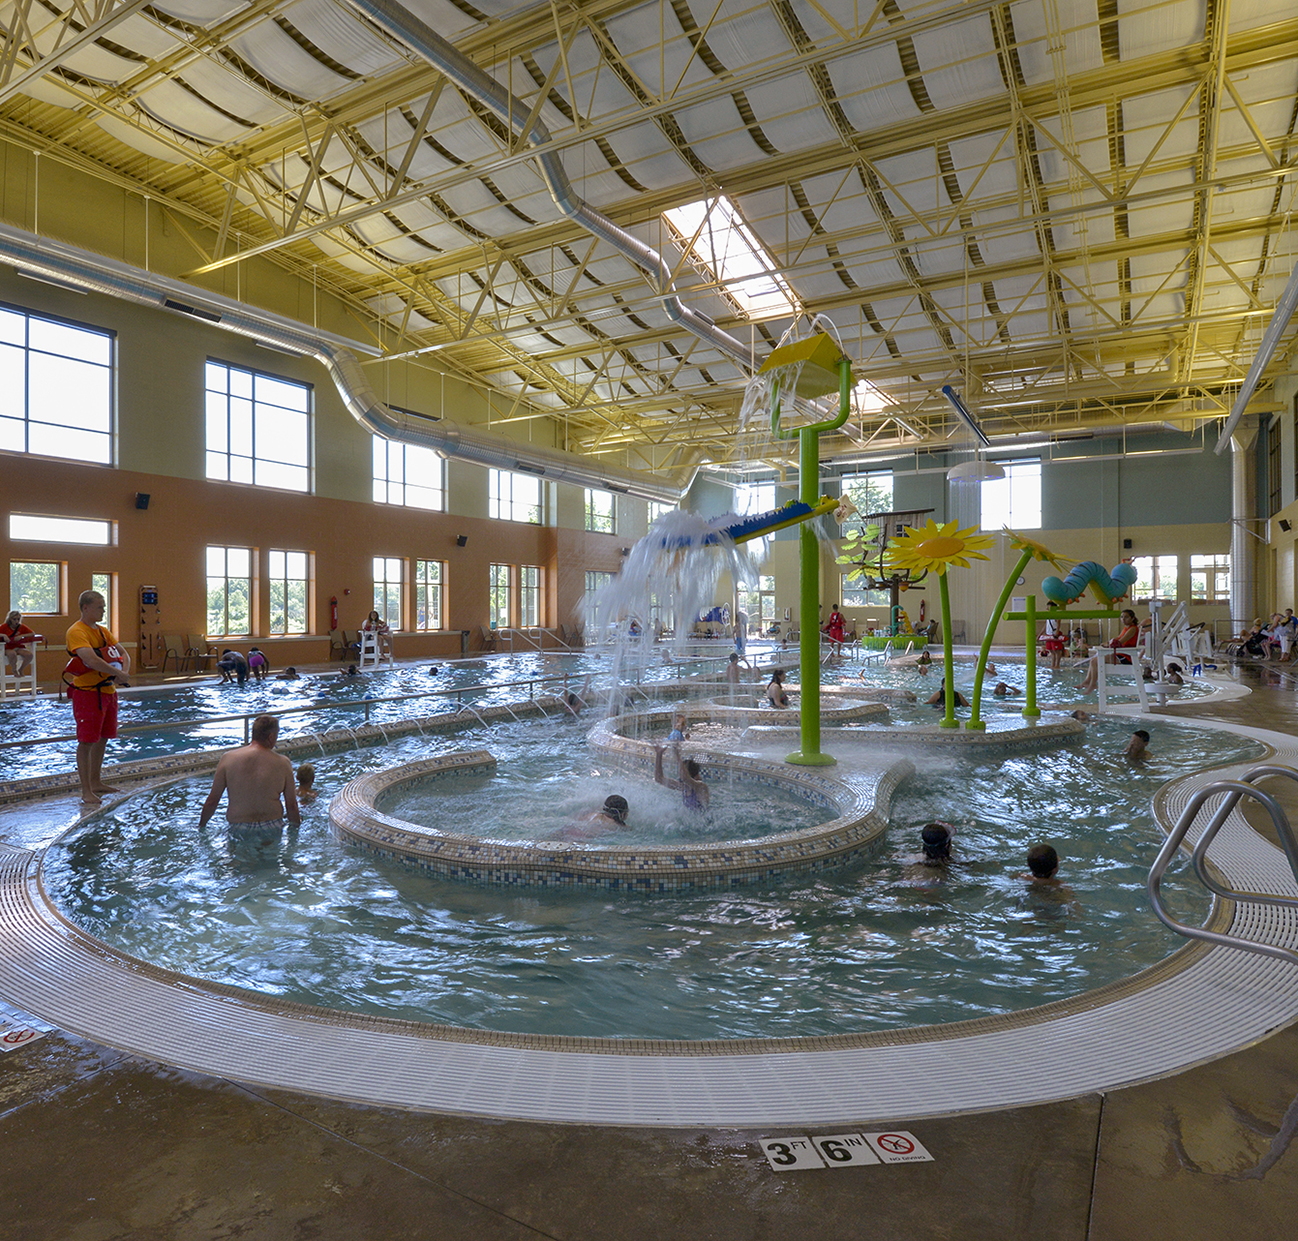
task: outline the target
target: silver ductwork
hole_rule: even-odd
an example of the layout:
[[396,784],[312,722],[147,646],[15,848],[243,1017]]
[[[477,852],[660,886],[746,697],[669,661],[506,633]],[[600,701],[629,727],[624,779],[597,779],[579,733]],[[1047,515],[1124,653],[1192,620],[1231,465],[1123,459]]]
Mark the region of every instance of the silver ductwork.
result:
[[393,0],[347,0],[362,14],[441,72],[459,88],[492,111],[531,146],[543,148],[536,158],[549,192],[561,213],[618,250],[650,278],[669,318],[705,342],[716,347],[753,371],[759,365],[750,348],[718,327],[709,317],[683,304],[676,293],[663,255],[627,232],[577,195],[556,152],[543,150],[552,140],[550,132],[538,116],[527,122],[533,108],[513,96],[450,43]]
[[0,223],[0,260],[37,279],[194,317],[277,349],[315,358],[325,366],[350,414],[371,433],[387,439],[422,446],[448,456],[485,466],[529,473],[555,481],[617,492],[664,503],[679,503],[697,474],[697,464],[666,474],[650,474],[557,450],[528,444],[447,419],[435,420],[396,413],[377,399],[356,358],[356,343],[298,322],[92,252]]

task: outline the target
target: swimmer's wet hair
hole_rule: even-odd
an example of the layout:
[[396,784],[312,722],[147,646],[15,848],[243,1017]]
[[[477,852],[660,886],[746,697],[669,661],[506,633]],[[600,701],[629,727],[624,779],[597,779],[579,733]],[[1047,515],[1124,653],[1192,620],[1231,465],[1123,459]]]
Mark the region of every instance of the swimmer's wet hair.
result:
[[1052,846],[1045,844],[1038,844],[1030,847],[1027,854],[1027,864],[1034,877],[1047,878],[1051,876],[1057,871],[1059,863],[1057,852]]
[[304,787],[308,787],[313,783],[315,776],[315,770],[312,764],[308,763],[304,763],[299,766],[297,773],[297,780],[299,784]]
[[620,795],[615,794],[607,796],[602,810],[619,823],[624,825],[629,807],[625,798]]
[[946,825],[936,822],[925,824],[921,832],[921,838],[925,855],[931,858],[943,858],[949,855],[951,843],[951,831]]
[[1140,729],[1135,731],[1133,735],[1141,738],[1147,744],[1150,740],[1150,736],[1149,732],[1143,729]]
[[684,764],[686,770],[692,779],[699,779],[701,770],[697,761],[691,758],[686,760]]

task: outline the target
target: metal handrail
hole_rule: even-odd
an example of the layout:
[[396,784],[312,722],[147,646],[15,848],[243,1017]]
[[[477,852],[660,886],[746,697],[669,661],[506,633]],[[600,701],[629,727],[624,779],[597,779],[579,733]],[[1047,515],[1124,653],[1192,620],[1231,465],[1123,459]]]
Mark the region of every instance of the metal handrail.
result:
[[[447,689],[429,690],[401,695],[340,700],[294,707],[272,708],[250,713],[211,716],[195,719],[118,726],[118,736],[155,732],[179,731],[230,722],[242,722],[245,741],[249,738],[251,721],[263,714],[279,717],[356,707],[364,710],[365,722],[369,721],[371,708],[376,705],[432,698],[454,698],[458,708],[465,695],[474,696],[527,685],[529,699],[534,697],[538,685],[561,684],[566,687],[577,674],[574,670],[548,676],[527,678],[515,681],[499,681]],[[0,750],[77,741],[75,733],[0,742]],[[683,660],[672,667],[684,670],[694,665],[714,664],[722,661],[716,657]]]
[[1276,765],[1263,765],[1252,769],[1237,780],[1218,780],[1197,790],[1181,813],[1150,868],[1147,889],[1154,912],[1163,923],[1182,936],[1280,959],[1298,965],[1298,951],[1183,923],[1168,911],[1161,897],[1161,880],[1202,808],[1212,797],[1223,796],[1220,805],[1213,811],[1192,852],[1193,869],[1204,886],[1218,897],[1241,903],[1251,903],[1298,910],[1298,898],[1236,890],[1220,884],[1210,872],[1205,858],[1211,843],[1244,796],[1254,798],[1266,808],[1294,876],[1298,884],[1298,839],[1284,811],[1272,796],[1255,787],[1255,781],[1267,776],[1279,776],[1298,781],[1298,770]]

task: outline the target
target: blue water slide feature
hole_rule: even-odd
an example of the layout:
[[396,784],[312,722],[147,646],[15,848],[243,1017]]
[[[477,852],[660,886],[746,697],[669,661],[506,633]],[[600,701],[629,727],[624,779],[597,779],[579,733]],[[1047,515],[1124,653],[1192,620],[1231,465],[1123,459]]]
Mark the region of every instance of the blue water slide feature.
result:
[[1110,574],[1100,563],[1087,561],[1077,564],[1064,579],[1049,575],[1043,580],[1041,588],[1047,599],[1062,604],[1070,603],[1080,597],[1089,585],[1103,603],[1110,603],[1127,594],[1136,581],[1137,573],[1132,565],[1124,562],[1115,567]]

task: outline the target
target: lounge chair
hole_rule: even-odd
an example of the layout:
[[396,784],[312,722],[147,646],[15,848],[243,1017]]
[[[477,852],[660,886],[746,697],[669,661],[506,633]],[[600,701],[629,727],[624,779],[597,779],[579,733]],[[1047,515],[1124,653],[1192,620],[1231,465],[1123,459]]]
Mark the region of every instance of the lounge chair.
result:
[[204,635],[198,635],[188,634],[186,638],[186,653],[195,671],[208,671],[215,656]]
[[167,635],[162,635],[163,655],[161,666],[161,671],[166,672],[168,659],[172,660],[173,670],[178,671],[184,670],[192,655],[188,645],[188,638],[182,639],[181,635]]
[[497,631],[485,625],[479,627],[482,640],[482,651],[496,652],[498,637]]

